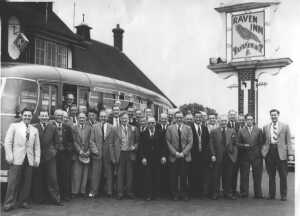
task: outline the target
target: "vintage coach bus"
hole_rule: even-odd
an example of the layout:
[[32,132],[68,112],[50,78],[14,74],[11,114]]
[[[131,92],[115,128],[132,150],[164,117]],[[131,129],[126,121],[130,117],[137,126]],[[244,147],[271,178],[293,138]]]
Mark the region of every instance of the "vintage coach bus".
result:
[[136,108],[145,109],[150,102],[156,117],[158,117],[160,112],[166,111],[166,109],[173,107],[171,103],[166,97],[148,89],[126,82],[98,75],[81,72],[73,70],[41,65],[31,64],[23,64],[3,63],[1,69],[1,82],[0,86],[1,106],[0,114],[1,118],[1,177],[0,182],[7,182],[7,172],[8,166],[5,161],[3,145],[6,131],[10,123],[16,121],[15,117],[17,112],[26,106],[30,107],[34,110],[33,123],[37,121],[37,115],[41,109],[48,109],[51,116],[56,108],[62,108],[64,97],[67,93],[73,93],[75,97],[75,101],[79,109],[87,109],[90,107],[96,107],[100,104],[105,107],[111,108],[117,99],[121,102],[121,109],[127,107],[129,102],[133,103]]

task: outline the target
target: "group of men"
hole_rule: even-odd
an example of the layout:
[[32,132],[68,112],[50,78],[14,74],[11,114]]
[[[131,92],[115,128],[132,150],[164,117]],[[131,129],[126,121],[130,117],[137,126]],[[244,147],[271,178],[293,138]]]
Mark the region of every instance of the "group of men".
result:
[[[236,118],[236,114],[230,111],[228,115],[220,115],[218,122],[216,114],[197,113],[184,115],[180,110],[175,113],[162,113],[158,123],[149,108],[144,112],[130,107],[125,111],[121,111],[119,106],[114,106],[110,116],[105,109],[98,112],[94,109],[90,109],[87,113],[83,112],[76,113],[77,108],[73,105],[68,109],[55,111],[53,120],[50,120],[48,111],[41,110],[39,114],[39,122],[33,125],[30,124],[33,114],[31,110],[26,108],[21,112],[22,120],[17,123],[12,123],[7,132],[4,144],[7,162],[10,164],[7,191],[3,209],[8,211],[18,206],[29,209],[29,200],[39,203],[50,202],[56,205],[63,205],[61,201],[67,201],[73,198],[84,196],[91,198],[97,197],[101,191],[109,197],[116,196],[117,200],[126,197],[131,199],[141,195],[147,200],[157,199],[163,194],[169,193],[174,200],[203,196],[218,199],[222,191],[225,198],[232,199],[239,197],[249,197],[249,174],[252,166],[255,199],[263,198],[261,184],[264,158],[269,176],[269,199],[275,199],[275,178],[277,169],[280,177],[280,190],[281,200],[286,200],[287,192],[287,153],[290,142],[289,126],[278,121],[279,111],[275,109],[270,111],[271,123],[267,125],[261,130],[255,125],[253,116],[249,114]],[[237,177],[240,170],[240,194],[236,193]]]

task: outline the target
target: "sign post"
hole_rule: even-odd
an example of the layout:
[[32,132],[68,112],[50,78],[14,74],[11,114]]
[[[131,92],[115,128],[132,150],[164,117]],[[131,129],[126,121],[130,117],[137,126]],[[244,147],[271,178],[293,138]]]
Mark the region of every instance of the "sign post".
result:
[[[270,29],[271,27],[271,17],[276,10],[280,2],[250,2],[246,3],[224,5],[214,9],[222,14],[225,21],[226,59],[225,61],[212,61],[210,57],[210,62],[208,68],[225,79],[236,76],[238,85],[238,110],[239,114],[251,114],[257,118],[258,106],[257,102],[258,90],[256,87],[258,81],[261,74],[266,74],[277,75],[280,69],[292,63],[291,58],[272,58],[271,39]],[[218,59],[223,59],[219,57]]]

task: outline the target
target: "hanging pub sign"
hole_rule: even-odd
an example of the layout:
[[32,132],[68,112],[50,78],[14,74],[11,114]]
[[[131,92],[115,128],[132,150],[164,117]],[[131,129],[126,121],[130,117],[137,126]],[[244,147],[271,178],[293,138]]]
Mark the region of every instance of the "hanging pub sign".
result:
[[257,12],[253,12],[240,14],[236,14],[232,15],[231,20],[232,32],[231,51],[232,59],[246,58],[253,57],[258,57],[265,56],[265,11],[258,11]]

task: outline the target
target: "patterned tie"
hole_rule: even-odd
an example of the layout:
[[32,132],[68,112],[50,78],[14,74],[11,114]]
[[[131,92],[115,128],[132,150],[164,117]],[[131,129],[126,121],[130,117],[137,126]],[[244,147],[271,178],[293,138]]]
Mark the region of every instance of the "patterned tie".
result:
[[273,126],[273,137],[274,141],[276,141],[277,143],[278,139],[278,133],[277,129],[278,129],[276,125],[274,123]]
[[30,130],[28,125],[26,123],[26,141],[28,141],[30,136]]

